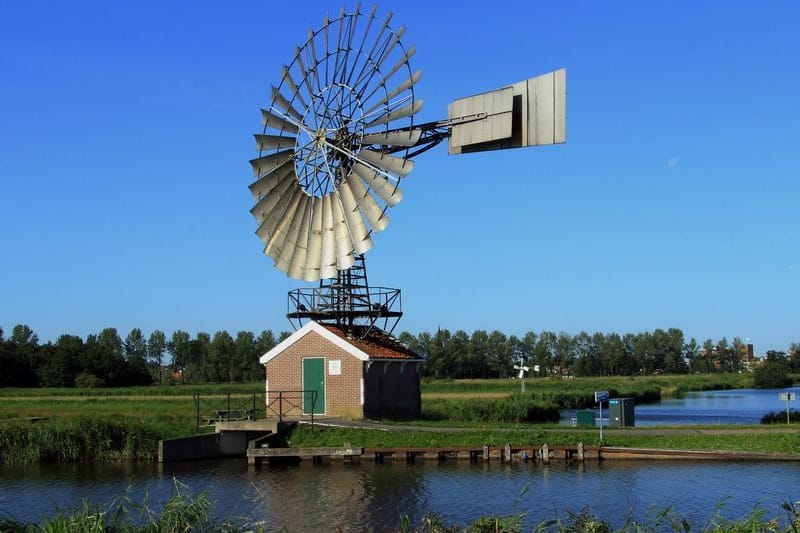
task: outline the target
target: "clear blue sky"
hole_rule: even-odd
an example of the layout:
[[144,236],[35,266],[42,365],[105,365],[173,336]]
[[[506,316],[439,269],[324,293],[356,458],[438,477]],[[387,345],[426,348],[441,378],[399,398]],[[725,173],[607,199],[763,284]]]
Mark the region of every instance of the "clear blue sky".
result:
[[[405,199],[392,210],[392,223],[367,255],[371,282],[402,288],[405,316],[399,327],[407,331],[497,329],[512,335],[530,330],[628,332],[677,327],[696,339],[750,338],[759,354],[800,340],[800,242],[797,209],[800,192],[800,3],[790,0],[763,3],[719,0],[711,2],[383,2],[378,12],[395,11],[394,23],[408,26],[404,44],[418,47],[411,65],[424,71],[416,93],[426,101],[419,120],[444,119],[448,102],[566,66],[568,75],[567,145],[448,157],[444,144],[418,158],[415,170],[404,181]],[[340,2],[227,2],[35,2],[0,0],[0,324],[8,334],[15,323],[27,323],[46,341],[66,332],[83,336],[113,325],[124,336],[131,328],[196,331],[286,329],[286,291],[304,284],[283,276],[262,253],[249,210],[253,140],[270,87],[308,30],[339,11]]]

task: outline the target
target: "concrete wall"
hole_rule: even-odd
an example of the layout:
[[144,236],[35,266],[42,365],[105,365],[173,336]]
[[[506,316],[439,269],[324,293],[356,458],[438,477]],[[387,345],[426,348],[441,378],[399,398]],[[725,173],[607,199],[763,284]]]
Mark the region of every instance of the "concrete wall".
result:
[[159,441],[158,462],[166,462],[224,457],[229,456],[246,455],[248,440],[248,432],[240,431],[226,432],[191,436]]

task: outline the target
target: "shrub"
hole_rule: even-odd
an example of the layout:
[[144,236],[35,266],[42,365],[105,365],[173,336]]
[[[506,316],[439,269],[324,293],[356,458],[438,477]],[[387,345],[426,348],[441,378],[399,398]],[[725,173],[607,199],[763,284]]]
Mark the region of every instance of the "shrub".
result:
[[792,385],[792,381],[788,374],[788,366],[786,362],[782,360],[768,360],[756,368],[753,373],[753,384],[754,388],[763,389],[784,388]]
[[104,380],[98,377],[91,373],[87,372],[80,372],[75,378],[75,386],[79,388],[99,388],[104,386],[105,384]]
[[[761,420],[761,424],[785,424],[787,418],[786,411],[775,411],[777,412],[772,412],[764,416]],[[794,410],[790,410],[789,416],[790,422],[795,423],[800,423],[800,411]]]

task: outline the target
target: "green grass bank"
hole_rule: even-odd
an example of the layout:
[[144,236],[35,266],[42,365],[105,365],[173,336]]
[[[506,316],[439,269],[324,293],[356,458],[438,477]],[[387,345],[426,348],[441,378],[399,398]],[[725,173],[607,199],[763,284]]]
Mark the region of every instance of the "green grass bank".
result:
[[[594,406],[594,390],[610,390],[614,395],[635,397],[641,403],[696,390],[724,389],[750,386],[749,376],[742,374],[714,374],[708,375],[557,379],[529,378],[526,382],[526,394],[519,394],[520,380],[455,380],[423,381],[422,420],[414,422],[421,430],[378,432],[339,429],[321,431],[301,429],[292,436],[294,446],[340,445],[346,441],[358,446],[432,446],[526,444],[599,444],[596,433],[557,427],[558,409]],[[249,405],[255,392],[257,401],[263,401],[263,382],[238,385],[173,386],[96,389],[0,389],[0,464],[57,461],[153,460],[159,440],[197,433],[197,408],[193,395],[199,393],[202,397],[200,417],[204,418],[214,409],[224,406],[229,392],[234,401]],[[767,436],[756,427],[742,435],[726,437],[699,435],[693,440],[673,434],[659,438],[643,434],[615,436],[610,431],[604,444],[621,446],[766,451],[783,452],[800,449],[795,437]],[[442,431],[437,436],[423,430],[430,426],[440,428],[462,428],[468,430],[458,433]]]

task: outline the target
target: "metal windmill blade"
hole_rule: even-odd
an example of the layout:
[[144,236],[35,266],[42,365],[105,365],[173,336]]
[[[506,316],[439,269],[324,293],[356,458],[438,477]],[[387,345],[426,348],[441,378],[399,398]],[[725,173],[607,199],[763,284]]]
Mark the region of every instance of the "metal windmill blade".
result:
[[390,25],[392,14],[377,19],[375,6],[369,13],[362,13],[358,6],[353,13],[342,12],[334,19],[325,18],[320,29],[309,31],[306,41],[296,49],[289,64],[281,69],[280,82],[271,88],[269,106],[262,110],[263,130],[254,136],[259,156],[251,161],[256,180],[249,186],[256,204],[251,211],[258,224],[257,234],[264,244],[264,253],[273,259],[277,268],[294,278],[310,281],[333,277],[352,266],[358,256],[372,248],[372,236],[389,225],[387,209],[402,200],[400,182],[413,168],[409,150],[420,142],[422,131],[414,127],[413,117],[422,108],[422,100],[415,98],[414,87],[422,73],[412,71],[409,62],[415,51],[400,43],[406,28],[393,29]]

